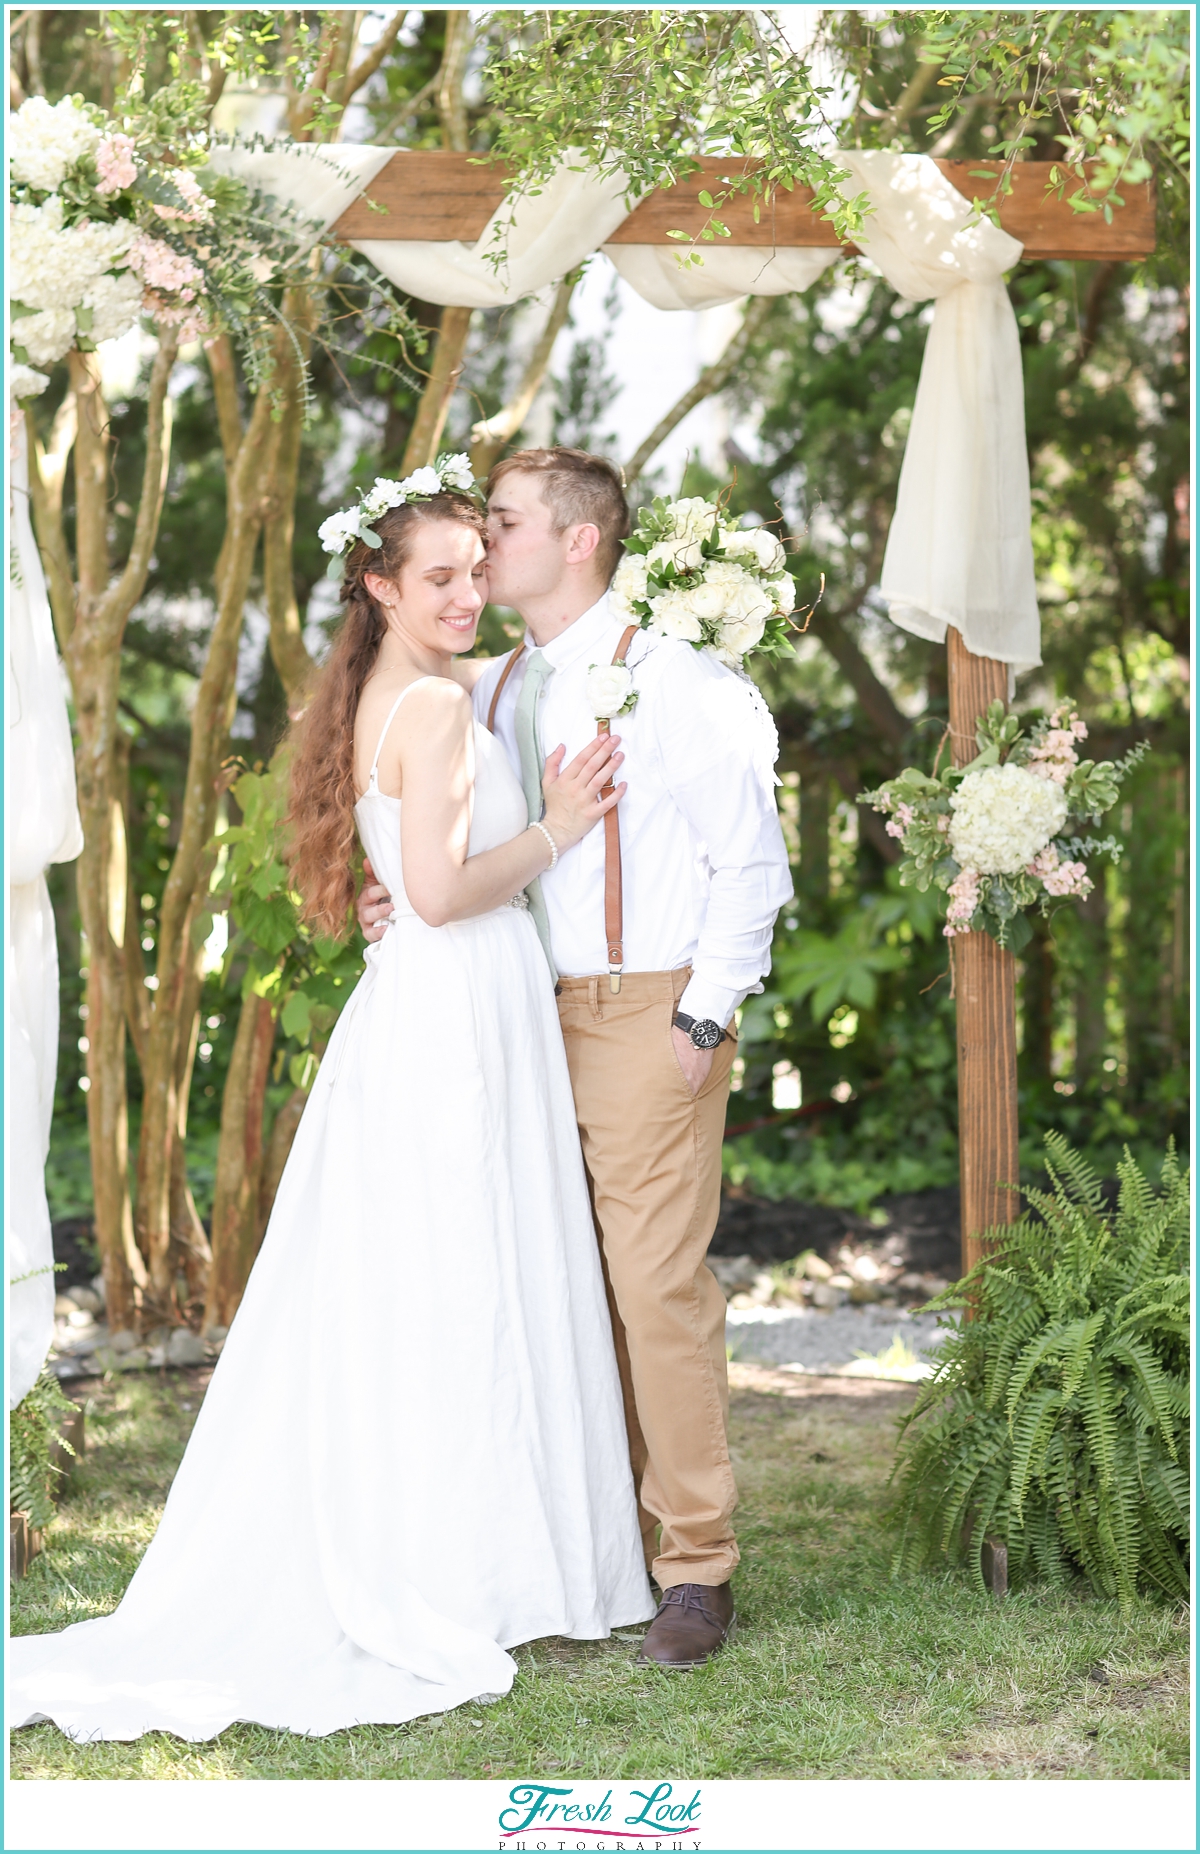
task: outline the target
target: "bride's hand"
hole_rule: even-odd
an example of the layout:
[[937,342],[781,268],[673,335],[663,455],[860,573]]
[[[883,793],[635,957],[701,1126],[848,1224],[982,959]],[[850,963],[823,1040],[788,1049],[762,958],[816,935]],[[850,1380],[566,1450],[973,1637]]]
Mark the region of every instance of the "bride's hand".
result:
[[617,805],[627,786],[623,783],[607,796],[601,796],[601,789],[612,776],[623,760],[618,736],[599,735],[564,769],[565,746],[559,746],[547,757],[542,785],[546,805],[544,822],[561,853],[584,837],[606,813]]

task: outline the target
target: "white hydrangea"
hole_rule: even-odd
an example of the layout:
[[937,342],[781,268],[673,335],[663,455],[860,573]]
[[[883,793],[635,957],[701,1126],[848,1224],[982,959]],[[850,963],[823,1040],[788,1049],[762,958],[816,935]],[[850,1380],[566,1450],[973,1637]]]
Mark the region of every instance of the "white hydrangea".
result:
[[9,384],[10,398],[18,403],[38,395],[49,385],[48,376],[20,363],[15,363],[10,367]]
[[90,283],[84,293],[83,306],[92,310],[92,324],[87,333],[95,344],[127,333],[137,320],[142,306],[142,283],[131,271],[118,274],[105,273]]
[[985,874],[1015,874],[1025,869],[1057,834],[1067,818],[1067,800],[1059,785],[1037,777],[1022,767],[1009,762],[967,774],[951,800],[950,845],[960,866]]
[[124,262],[137,232],[125,221],[109,224],[86,221],[63,229],[61,200],[55,196],[39,207],[20,205],[12,209],[7,286],[9,297],[32,309],[61,309],[77,307],[96,278]]
[[52,107],[44,97],[34,95],[28,98],[10,119],[8,135],[11,180],[13,184],[51,193],[60,187],[68,172],[81,158],[94,152],[101,140],[101,132],[72,98],[65,98]]
[[74,310],[69,308],[43,310],[31,316],[19,318],[12,325],[12,338],[15,345],[24,349],[34,367],[50,367],[65,355],[74,343],[76,335],[76,320]]

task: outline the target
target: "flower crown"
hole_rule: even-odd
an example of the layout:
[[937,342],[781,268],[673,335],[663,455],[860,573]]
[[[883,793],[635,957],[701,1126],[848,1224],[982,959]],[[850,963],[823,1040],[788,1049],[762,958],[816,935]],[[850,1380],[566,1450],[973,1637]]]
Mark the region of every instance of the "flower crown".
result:
[[381,538],[370,525],[386,511],[408,503],[425,501],[448,491],[477,494],[469,457],[464,454],[442,454],[433,466],[424,466],[400,481],[379,477],[368,492],[362,493],[357,507],[335,513],[320,525],[318,533],[323,549],[335,558],[330,562],[330,572],[337,574],[339,557],[361,539],[373,547],[383,546]]

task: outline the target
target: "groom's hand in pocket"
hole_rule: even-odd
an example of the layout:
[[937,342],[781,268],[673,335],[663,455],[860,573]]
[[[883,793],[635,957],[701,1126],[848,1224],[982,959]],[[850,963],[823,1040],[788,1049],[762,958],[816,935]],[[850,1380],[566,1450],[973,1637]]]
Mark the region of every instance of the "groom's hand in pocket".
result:
[[386,888],[378,882],[369,859],[364,859],[364,884],[357,901],[356,910],[360,927],[367,942],[378,942],[388,927],[393,905],[392,897]]
[[713,1063],[713,1050],[698,1050],[687,1034],[676,1026],[672,1026],[671,1034],[676,1059],[693,1096],[698,1095],[708,1078]]

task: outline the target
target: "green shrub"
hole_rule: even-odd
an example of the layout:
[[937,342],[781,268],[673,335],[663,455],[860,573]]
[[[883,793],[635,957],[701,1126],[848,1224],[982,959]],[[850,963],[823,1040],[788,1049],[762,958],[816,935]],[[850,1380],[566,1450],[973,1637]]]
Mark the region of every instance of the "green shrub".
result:
[[938,1309],[970,1306],[974,1312],[942,1345],[937,1369],[901,1426],[892,1515],[901,1532],[893,1567],[902,1571],[942,1557],[969,1562],[982,1587],[980,1556],[985,1535],[1006,1540],[1010,1571],[1037,1573],[1060,1587],[1081,1571],[1096,1593],[1129,1606],[1138,1587],[1155,1586],[1173,1596],[1187,1595],[1188,1496],[1189,1182],[1169,1145],[1157,1192],[1125,1150],[1116,1213],[1107,1209],[1097,1177],[1059,1135],[1048,1134],[1046,1162],[1052,1190],[1025,1194],[1039,1215],[991,1232],[994,1253],[931,1305]]
[[65,1471],[55,1457],[59,1448],[72,1456],[76,1451],[61,1433],[63,1416],[74,1413],[76,1407],[64,1394],[56,1378],[45,1368],[27,1394],[10,1413],[10,1510],[26,1513],[31,1529],[43,1530],[55,1515],[53,1492],[58,1477]]

